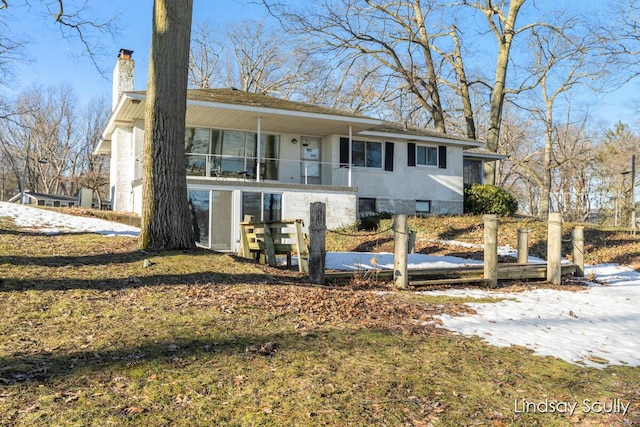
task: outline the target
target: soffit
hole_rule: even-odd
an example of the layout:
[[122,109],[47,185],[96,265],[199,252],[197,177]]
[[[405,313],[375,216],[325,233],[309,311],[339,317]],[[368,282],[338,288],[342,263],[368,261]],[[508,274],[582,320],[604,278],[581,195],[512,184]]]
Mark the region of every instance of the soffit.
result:
[[[331,114],[331,109],[323,112],[293,110],[245,105],[223,104],[219,103],[195,100],[189,100],[187,104],[186,126],[246,130],[257,130],[258,118],[260,119],[261,132],[270,133],[286,133],[315,136],[324,136],[333,134],[348,135],[350,125],[354,134],[380,124],[380,120],[369,118],[335,114]],[[130,124],[135,120],[144,118],[144,97],[136,93],[131,93],[121,107],[114,122],[115,125],[122,124]]]

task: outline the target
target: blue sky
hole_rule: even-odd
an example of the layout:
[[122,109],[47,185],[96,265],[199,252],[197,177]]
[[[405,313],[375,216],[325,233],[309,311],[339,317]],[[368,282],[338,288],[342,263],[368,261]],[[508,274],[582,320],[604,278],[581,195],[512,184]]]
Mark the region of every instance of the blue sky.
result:
[[[95,9],[88,12],[88,16],[116,17],[117,33],[112,36],[103,36],[96,40],[97,54],[96,58],[106,72],[105,76],[101,75],[84,52],[79,40],[66,40],[61,36],[59,28],[35,6],[31,9],[11,9],[12,20],[9,24],[15,31],[12,35],[29,42],[26,52],[30,61],[19,66],[10,93],[14,95],[36,83],[46,87],[67,84],[72,87],[82,105],[93,98],[102,97],[111,100],[111,72],[120,48],[133,49],[136,63],[135,89],[145,89],[151,32],[151,20],[153,0],[89,0],[90,6]],[[224,25],[228,23],[267,18],[266,10],[253,0],[194,0],[194,24],[205,21],[215,25]],[[632,82],[613,94],[607,95],[604,101],[598,104],[598,113],[609,125],[620,119],[630,124],[637,124],[637,119],[625,106],[639,94],[638,83]]]
[[[153,0],[95,0],[89,2],[94,9],[88,13],[91,17],[97,14],[104,17],[116,16],[117,32],[114,36],[103,36],[96,42],[98,54],[96,58],[106,71],[106,78],[101,75],[84,52],[79,40],[67,40],[62,37],[58,28],[35,7],[30,10],[12,10],[15,19],[11,22],[11,28],[22,28],[22,33],[13,34],[29,42],[26,51],[30,62],[19,65],[10,93],[15,94],[37,83],[45,87],[66,84],[72,87],[80,102],[84,103],[94,98],[103,96],[111,101],[111,71],[121,48],[129,49],[134,51],[133,57],[136,63],[135,88],[141,90],[146,88],[147,72],[151,33],[151,21]],[[250,4],[250,0],[194,0],[194,24],[205,21],[215,24],[225,25],[226,23],[251,19],[261,20],[267,16],[265,9],[255,4]]]

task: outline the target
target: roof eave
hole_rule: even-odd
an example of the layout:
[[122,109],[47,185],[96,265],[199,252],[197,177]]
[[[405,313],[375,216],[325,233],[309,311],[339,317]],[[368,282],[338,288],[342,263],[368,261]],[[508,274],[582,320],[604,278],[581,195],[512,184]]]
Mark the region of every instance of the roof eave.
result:
[[304,111],[299,111],[270,107],[262,107],[246,105],[226,103],[210,101],[194,100],[187,100],[187,105],[230,110],[250,112],[258,114],[269,114],[320,120],[330,120],[361,125],[367,125],[378,126],[384,122],[378,119],[345,115],[321,113]]
[[469,147],[483,147],[484,143],[483,142],[468,140],[462,140],[444,137],[421,135],[417,133],[413,133],[409,130],[404,132],[397,132],[399,133],[384,131],[366,130],[358,133],[359,135],[368,136],[391,139],[397,139],[405,141],[410,141],[427,142],[443,144],[454,146]]
[[499,154],[497,153],[473,153],[463,152],[463,157],[466,158],[491,161],[503,160],[507,160],[509,156]]

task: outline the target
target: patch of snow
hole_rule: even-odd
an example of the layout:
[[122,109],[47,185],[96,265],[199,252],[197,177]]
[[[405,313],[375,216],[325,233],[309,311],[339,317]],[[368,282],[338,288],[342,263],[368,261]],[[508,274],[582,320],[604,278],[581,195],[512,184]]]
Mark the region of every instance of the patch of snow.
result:
[[4,202],[0,202],[0,217],[8,217],[13,219],[18,226],[31,229],[38,232],[51,235],[72,232],[87,232],[96,233],[108,236],[123,236],[138,237],[139,233],[139,228],[118,223],[95,218],[89,218],[70,215],[44,209],[35,208],[25,205]]
[[[442,327],[460,334],[478,336],[495,346],[521,345],[533,350],[535,354],[556,357],[568,362],[599,368],[614,365],[640,366],[640,296],[640,274],[632,269],[613,264],[587,266],[585,274],[607,284],[594,283],[581,292],[555,289],[533,289],[528,291],[507,293],[481,289],[455,289],[424,292],[425,294],[480,298],[503,298],[499,303],[468,303],[477,314],[457,316],[441,315]],[[28,227],[44,233],[75,232],[91,232],[109,235],[137,236],[139,232],[137,228],[98,219],[78,217],[16,204],[0,203],[0,217],[12,217],[20,227]],[[340,252],[327,254],[326,265],[328,269],[352,270],[393,269],[393,253],[364,253]],[[409,253],[408,269],[446,268],[482,264],[474,260],[449,256],[443,257]],[[503,248],[502,254],[512,254],[511,248]],[[538,259],[530,258],[530,262],[543,262]]]

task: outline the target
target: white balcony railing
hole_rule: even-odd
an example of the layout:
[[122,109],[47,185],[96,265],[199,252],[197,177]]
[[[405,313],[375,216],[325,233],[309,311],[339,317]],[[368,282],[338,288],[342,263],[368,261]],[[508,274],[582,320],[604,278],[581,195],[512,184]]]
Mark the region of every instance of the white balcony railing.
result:
[[[306,160],[294,160],[270,158],[260,158],[259,179],[256,173],[258,169],[256,164],[258,160],[254,157],[239,157],[220,155],[186,153],[186,175],[191,176],[197,176],[224,180],[265,181],[289,183],[298,183],[310,185],[322,185],[351,186],[351,169],[335,163]],[[284,168],[288,177],[293,174],[299,176],[299,180],[284,179],[280,176]]]

